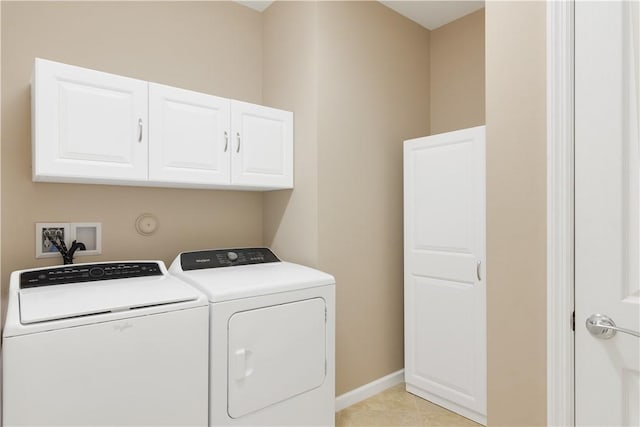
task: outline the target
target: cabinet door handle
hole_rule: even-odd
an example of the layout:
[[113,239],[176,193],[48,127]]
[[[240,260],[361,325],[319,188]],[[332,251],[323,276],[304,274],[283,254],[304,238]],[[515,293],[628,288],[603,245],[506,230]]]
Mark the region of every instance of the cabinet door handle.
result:
[[477,261],[477,266],[476,270],[477,276],[478,281],[481,281],[481,276],[480,272],[481,266],[481,261]]
[[138,128],[139,132],[138,141],[139,143],[142,142],[143,132],[143,122],[141,118],[139,118],[138,123]]
[[241,140],[239,132],[236,133],[237,141],[237,148],[236,152],[239,153],[240,151],[241,144]]
[[225,139],[225,143],[224,152],[227,152],[229,139],[227,130],[226,132],[225,130],[224,135]]

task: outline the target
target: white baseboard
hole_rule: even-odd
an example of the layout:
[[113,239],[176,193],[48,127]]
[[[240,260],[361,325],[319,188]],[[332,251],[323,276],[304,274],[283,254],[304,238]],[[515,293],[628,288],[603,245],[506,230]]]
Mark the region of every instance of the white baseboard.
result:
[[345,408],[368,398],[400,383],[404,382],[404,369],[400,370],[378,379],[346,393],[336,397],[335,408],[337,412]]

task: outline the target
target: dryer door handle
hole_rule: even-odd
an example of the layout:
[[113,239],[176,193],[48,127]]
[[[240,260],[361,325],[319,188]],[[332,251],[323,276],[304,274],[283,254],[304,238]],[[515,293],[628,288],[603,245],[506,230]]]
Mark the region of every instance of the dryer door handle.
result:
[[244,379],[249,376],[253,373],[253,369],[251,365],[251,357],[253,353],[249,350],[242,348],[235,350],[233,360],[233,365],[232,370],[235,380],[239,381]]

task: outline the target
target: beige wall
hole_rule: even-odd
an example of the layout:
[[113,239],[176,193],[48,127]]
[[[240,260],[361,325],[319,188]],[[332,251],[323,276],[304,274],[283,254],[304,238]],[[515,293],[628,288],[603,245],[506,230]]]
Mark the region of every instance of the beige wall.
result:
[[318,265],[318,138],[317,133],[318,111],[317,107],[318,97],[317,74],[318,67],[317,44],[317,2],[276,2],[263,13],[263,49],[264,53],[263,84],[263,100],[265,104],[294,111],[295,140],[294,161],[294,190],[264,193],[264,243],[272,248],[281,258],[315,267]]
[[335,275],[337,280],[336,394],[341,394],[402,368],[403,360],[402,197],[402,140],[429,133],[429,32],[378,3],[364,2],[278,2],[266,10],[264,17],[264,102],[295,110],[296,151],[295,190],[265,195],[264,240],[286,258],[316,266]]
[[[262,97],[262,26],[260,13],[230,2],[2,2],[2,8],[2,189],[2,253],[3,291],[6,295],[8,273],[16,269],[58,263],[59,259],[39,260],[34,259],[34,223],[40,221],[97,221],[103,224],[103,255],[98,257],[81,257],[78,261],[130,259],[159,259],[170,262],[180,250],[262,244],[262,194],[254,192],[217,191],[35,183],[31,181],[30,117],[29,85],[34,56],[252,102],[260,102]],[[143,212],[151,212],[159,218],[159,231],[147,238],[136,234],[134,224],[136,217]]]
[[337,390],[338,395],[403,368],[403,247],[402,140],[429,134],[429,32],[377,2],[321,2],[318,6],[319,102],[318,131],[320,268],[334,274],[337,280]]
[[430,81],[431,135],[485,124],[485,16],[484,9],[477,11],[436,29],[431,32],[430,69]]
[[488,340],[488,422],[493,426],[546,425],[546,186],[545,29],[545,2],[495,2],[486,4],[486,101],[487,135],[487,286]]

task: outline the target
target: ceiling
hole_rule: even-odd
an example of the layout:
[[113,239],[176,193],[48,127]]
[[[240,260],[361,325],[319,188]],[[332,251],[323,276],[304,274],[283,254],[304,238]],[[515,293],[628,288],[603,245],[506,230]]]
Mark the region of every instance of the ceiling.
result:
[[459,1],[455,0],[443,1],[381,1],[381,3],[426,28],[432,30],[455,20],[484,7],[484,1]]
[[243,5],[255,10],[262,12],[263,11],[273,3],[273,1],[261,0],[249,1],[237,0],[233,0],[236,2]]
[[[381,3],[426,28],[432,30],[437,28],[484,7],[484,0],[465,1],[457,0],[414,0],[412,1],[380,0]],[[271,5],[273,1],[262,0],[246,1],[236,0],[236,2],[261,12]]]

